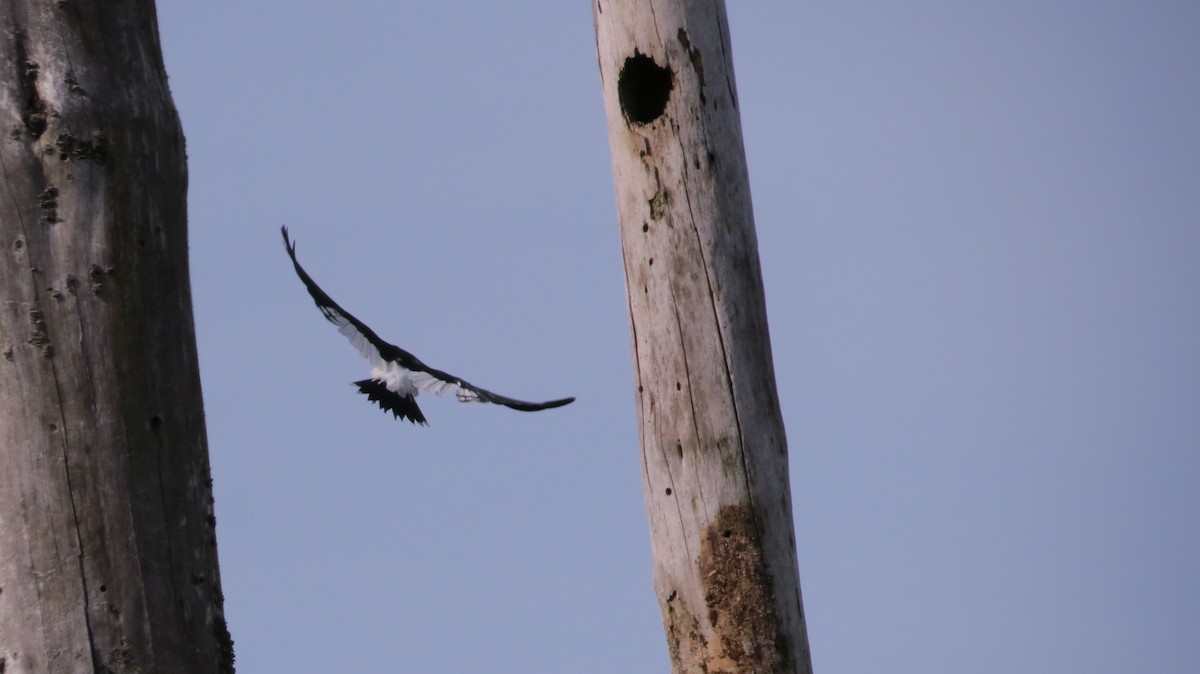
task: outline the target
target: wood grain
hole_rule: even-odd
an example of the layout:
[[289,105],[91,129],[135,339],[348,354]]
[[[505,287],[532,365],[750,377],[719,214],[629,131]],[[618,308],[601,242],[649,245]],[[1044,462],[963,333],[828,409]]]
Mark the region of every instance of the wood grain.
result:
[[775,387],[766,312],[725,11],[720,1],[600,1],[593,4],[600,70],[608,124],[631,323],[645,489],[654,556],[654,578],[674,672],[811,672],[811,664],[799,586],[789,486],[787,445]]
[[0,672],[232,672],[232,647],[223,616],[208,458],[188,280],[185,141],[163,71],[153,2],[143,0],[96,3],[11,0],[0,13],[0,397]]

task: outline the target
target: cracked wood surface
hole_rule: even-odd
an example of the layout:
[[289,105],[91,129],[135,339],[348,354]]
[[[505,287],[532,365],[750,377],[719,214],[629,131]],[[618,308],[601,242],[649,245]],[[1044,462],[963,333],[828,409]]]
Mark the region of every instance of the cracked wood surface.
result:
[[654,554],[654,579],[674,672],[811,672],[811,663],[800,594],[791,509],[786,440],[777,397],[725,12],[720,1],[593,1],[599,64],[608,123],[632,333],[645,492]]
[[147,0],[88,3],[10,0],[0,12],[0,603],[0,672],[231,672],[232,648],[223,618],[208,462],[188,278],[184,140],[163,72],[153,3]]

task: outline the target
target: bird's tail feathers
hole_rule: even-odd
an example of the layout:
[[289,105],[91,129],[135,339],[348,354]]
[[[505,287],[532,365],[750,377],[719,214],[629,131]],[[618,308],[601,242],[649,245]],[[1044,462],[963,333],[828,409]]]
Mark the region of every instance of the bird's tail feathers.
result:
[[412,395],[402,395],[388,389],[383,381],[376,379],[365,379],[354,382],[360,393],[367,395],[369,401],[377,403],[384,412],[392,412],[395,417],[408,420],[414,424],[429,425]]

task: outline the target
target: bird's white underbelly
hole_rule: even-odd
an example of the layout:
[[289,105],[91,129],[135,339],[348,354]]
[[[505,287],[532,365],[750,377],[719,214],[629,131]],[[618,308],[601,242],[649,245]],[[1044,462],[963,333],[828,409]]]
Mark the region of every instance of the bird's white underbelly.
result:
[[372,369],[372,378],[383,381],[388,390],[404,396],[415,396],[419,392],[413,380],[413,372],[400,366],[393,362],[387,362],[383,368],[376,367]]

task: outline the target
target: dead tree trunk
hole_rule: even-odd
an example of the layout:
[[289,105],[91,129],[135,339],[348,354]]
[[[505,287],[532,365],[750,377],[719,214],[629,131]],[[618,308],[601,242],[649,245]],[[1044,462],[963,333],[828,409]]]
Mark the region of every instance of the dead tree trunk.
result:
[[645,490],[654,552],[654,578],[674,672],[811,672],[811,664],[799,586],[788,477],[786,441],[776,391],[724,4],[713,0],[594,0],[593,13],[613,164],[633,338]]
[[0,452],[0,672],[232,672],[232,646],[223,617],[207,451],[189,287],[186,232],[186,177],[184,139],[165,79],[153,0],[65,1],[7,0],[0,9]]

